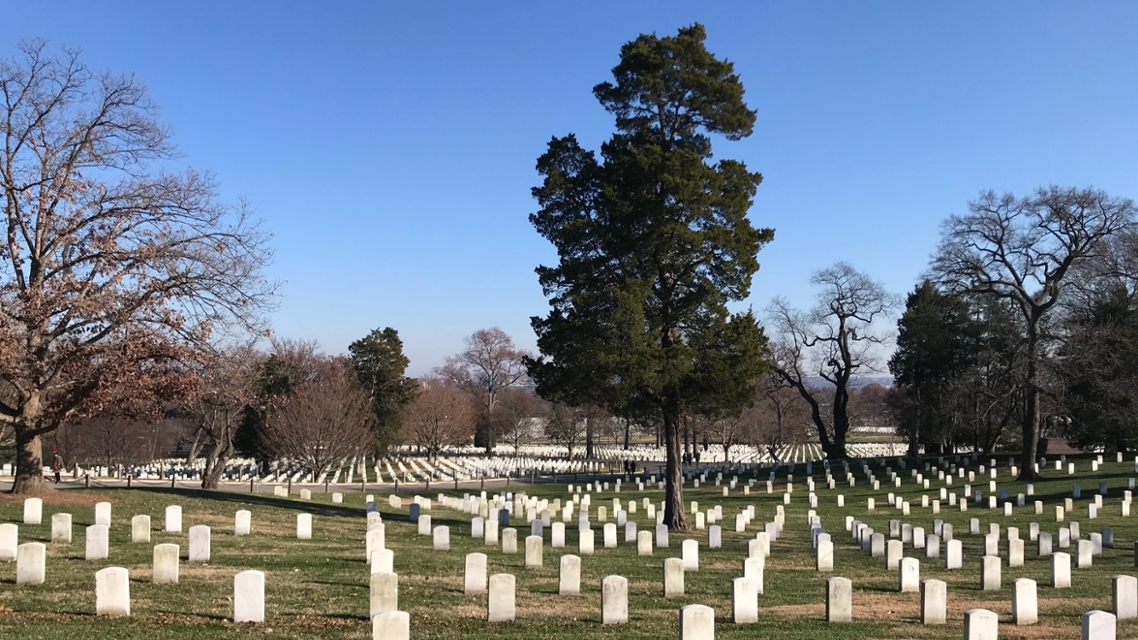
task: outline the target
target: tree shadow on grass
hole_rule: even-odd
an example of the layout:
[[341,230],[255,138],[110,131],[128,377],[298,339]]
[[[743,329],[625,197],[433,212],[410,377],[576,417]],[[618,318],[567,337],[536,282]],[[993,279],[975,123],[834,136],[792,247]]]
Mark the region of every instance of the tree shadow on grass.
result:
[[[224,622],[230,620],[231,616],[220,615],[211,613],[188,613],[184,611],[179,611],[167,609],[162,609],[155,611],[149,611],[146,613],[160,614],[164,614],[177,617],[190,617],[201,618],[215,622]],[[190,624],[184,621],[183,624]]]
[[309,584],[323,585],[343,587],[350,587],[364,589],[368,589],[369,585],[365,583],[345,581],[323,580],[305,580],[304,583]]
[[[235,505],[270,507],[294,511],[298,513],[309,513],[315,516],[333,516],[364,519],[367,515],[357,507],[334,504],[329,504],[286,498],[264,494],[251,494],[195,489],[160,487],[109,488],[109,492],[124,491],[132,491],[192,498],[231,503]],[[452,527],[463,525],[470,526],[470,521],[450,516],[438,518],[430,511],[422,515],[432,515],[432,525],[444,525]],[[409,523],[409,515],[405,513],[380,512],[385,516],[385,521]]]
[[371,619],[367,616],[350,614],[340,613],[328,613],[326,614],[322,614],[322,617],[355,621],[368,621]]
[[355,517],[362,519],[366,516],[358,508],[296,500],[262,494],[250,494],[194,489],[175,489],[164,487],[138,487],[129,489],[113,489],[109,491],[131,491],[174,496],[182,498],[186,497],[240,505],[270,507],[298,512],[324,516]]

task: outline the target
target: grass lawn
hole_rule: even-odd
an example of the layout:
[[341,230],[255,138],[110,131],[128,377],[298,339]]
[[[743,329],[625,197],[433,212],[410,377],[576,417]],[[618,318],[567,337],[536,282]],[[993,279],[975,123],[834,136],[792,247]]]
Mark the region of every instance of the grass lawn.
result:
[[[612,498],[662,501],[662,491],[639,492],[626,482],[621,493],[593,491],[591,512],[596,532],[596,555],[582,557],[581,596],[558,596],[558,556],[577,552],[576,516],[566,528],[567,549],[550,549],[550,529],[545,530],[544,568],[524,569],[525,518],[515,518],[520,553],[507,555],[470,537],[470,515],[437,506],[430,512],[435,523],[451,526],[451,551],[433,552],[430,536],[418,536],[406,510],[389,508],[385,494],[376,494],[399,579],[400,610],[410,612],[413,638],[676,638],[680,605],[704,604],[715,608],[718,638],[960,638],[964,610],[983,607],[1000,614],[1000,638],[1078,637],[1081,613],[1111,607],[1111,576],[1135,573],[1134,543],[1138,538],[1138,519],[1121,517],[1120,503],[1133,465],[1109,463],[1092,474],[1089,459],[1082,459],[1075,477],[1049,469],[1025,507],[1008,517],[987,508],[988,474],[971,484],[985,493],[983,508],[970,500],[965,514],[944,504],[940,516],[920,507],[922,493],[937,499],[942,482],[921,491],[905,470],[901,490],[891,487],[883,468],[874,468],[883,488],[875,493],[857,470],[857,487],[826,490],[820,464],[815,466],[820,515],[835,544],[835,573],[818,574],[808,536],[805,465],[798,465],[783,536],[771,546],[757,626],[731,624],[731,578],[741,576],[747,541],[773,517],[786,480],[780,476],[773,495],[765,494],[765,472],[750,497],[737,490],[725,499],[711,482],[685,490],[685,501],[698,500],[702,509],[723,505],[725,529],[733,529],[735,512],[754,504],[758,514],[747,533],[723,532],[723,549],[707,550],[705,530],[671,535],[671,547],[642,558],[619,530],[620,548],[605,550],[595,507],[606,506],[613,522]],[[343,504],[332,504],[329,494],[314,494],[312,501],[235,493],[142,489],[60,491],[46,495],[42,525],[19,525],[19,540],[48,543],[47,583],[36,586],[15,585],[15,563],[0,563],[0,638],[40,639],[111,638],[369,638],[368,566],[364,558],[365,510],[363,493],[346,493]],[[1107,525],[1114,528],[1115,543],[1087,569],[1073,569],[1073,589],[1050,588],[1050,559],[1037,557],[1036,543],[1025,542],[1026,567],[1008,569],[1005,558],[1000,592],[981,592],[979,569],[984,537],[969,534],[968,518],[980,518],[982,534],[992,522],[1017,527],[1026,541],[1030,521],[1058,537],[1054,510],[1078,483],[1084,491],[1068,521],[1079,521],[1083,538]],[[923,628],[918,622],[919,594],[897,592],[897,574],[859,549],[843,525],[848,514],[887,534],[890,518],[932,530],[934,516],[951,523],[964,545],[964,569],[947,572],[941,560],[925,560],[924,551],[906,548],[906,555],[921,558],[921,577],[948,582],[949,625]],[[517,577],[517,620],[512,623],[485,623],[486,597],[463,595],[464,555],[477,550],[489,556],[489,573],[509,572]],[[94,617],[94,573],[107,565],[129,568],[132,617],[117,619]],[[232,624],[232,576],[247,568],[266,572],[266,622],[260,625]],[[685,597],[662,598],[662,560],[680,555],[680,541],[688,536],[701,541],[700,570],[687,573]],[[629,578],[629,625],[600,625],[600,579],[613,573]],[[830,574],[853,579],[854,623],[831,626],[823,621],[825,579]],[[110,560],[84,561],[84,527],[93,523],[95,501],[113,503]],[[1040,624],[1021,628],[1011,626],[1010,584],[1023,576],[1038,582]],[[181,544],[180,584],[156,586],[149,581],[153,544]],[[197,523],[212,527],[212,558],[208,564],[186,562],[188,528]],[[60,511],[73,514],[73,543],[50,545],[50,516]],[[131,544],[130,518],[138,513],[152,516],[152,544]],[[163,533],[164,510],[169,503],[183,506],[183,533]],[[22,523],[22,500],[1,496],[0,522]],[[233,513],[240,508],[253,511],[253,536],[234,537]],[[303,511],[314,514],[313,540],[295,540],[295,516]],[[1087,509],[1100,482],[1108,482],[1110,490],[1097,520],[1087,520]],[[544,497],[566,499],[566,484],[511,488]],[[1013,500],[1026,486],[1010,479],[1004,456],[997,480]],[[913,502],[911,517],[884,505],[890,490]],[[1138,622],[1120,622],[1118,637],[1138,637]],[[650,524],[642,505],[631,517],[643,531]],[[966,480],[955,478],[949,489],[961,497]],[[1033,498],[1045,501],[1044,515],[1034,515]],[[874,513],[865,512],[869,496],[879,505]],[[845,494],[845,508],[835,506],[838,493]]]

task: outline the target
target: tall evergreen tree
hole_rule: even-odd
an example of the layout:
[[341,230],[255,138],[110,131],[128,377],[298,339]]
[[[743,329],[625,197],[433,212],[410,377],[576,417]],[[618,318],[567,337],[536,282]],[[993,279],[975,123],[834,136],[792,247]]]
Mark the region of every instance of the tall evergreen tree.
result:
[[922,435],[935,435],[938,426],[947,422],[938,414],[939,398],[951,382],[975,362],[981,328],[971,318],[968,304],[964,299],[942,293],[928,280],[924,280],[907,298],[905,311],[898,321],[897,349],[889,360],[889,368],[900,391],[907,396],[912,410],[904,417],[909,443],[908,456],[916,458]]
[[1071,420],[1064,433],[1082,447],[1100,446],[1123,452],[1138,451],[1138,297],[1120,282],[1099,292],[1089,308],[1076,313],[1072,321],[1072,330],[1062,350],[1058,369],[1063,385],[1063,403]]
[[352,369],[368,394],[374,416],[375,450],[377,455],[383,455],[389,446],[395,442],[401,425],[403,410],[415,397],[416,381],[404,376],[410,360],[403,354],[403,344],[396,329],[388,327],[381,330],[375,329],[362,339],[352,342],[348,347]]
[[746,216],[761,178],[735,159],[711,163],[711,133],[736,141],[751,134],[756,114],[743,102],[743,87],[730,62],[718,59],[704,47],[705,29],[697,23],[668,38],[644,34],[622,47],[620,63],[612,70],[616,81],[596,85],[594,95],[616,119],[616,133],[602,146],[600,162],[571,135],[553,139],[537,166],[545,181],[532,192],[542,208],[530,218],[538,232],[558,249],[559,265],[536,269],[552,309],[547,316],[532,319],[542,357],[527,360],[530,374],[543,398],[575,404],[595,402],[622,416],[650,408],[662,422],[667,452],[665,523],[672,529],[687,529],[682,494],[681,409],[711,402],[740,411],[754,399],[754,383],[765,370],[766,338],[751,312],[729,313],[726,303],[747,297],[761,246],[773,238],[773,230],[754,228]]

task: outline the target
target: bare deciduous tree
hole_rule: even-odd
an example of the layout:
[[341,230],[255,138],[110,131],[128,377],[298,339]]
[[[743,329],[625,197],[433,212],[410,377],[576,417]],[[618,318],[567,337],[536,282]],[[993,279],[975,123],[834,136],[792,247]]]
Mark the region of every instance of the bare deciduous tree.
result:
[[[797,390],[809,406],[822,448],[831,460],[846,456],[846,437],[849,427],[849,381],[856,372],[875,370],[875,362],[883,355],[879,350],[886,337],[873,326],[897,306],[899,299],[885,291],[880,284],[846,263],[840,262],[812,274],[811,284],[820,287],[815,307],[807,314],[794,310],[785,299],[776,298],[767,310],[770,327],[774,335],[771,342],[772,356],[771,370],[787,385]],[[833,393],[829,416],[823,417],[821,402],[811,384],[811,375],[823,379]]]
[[20,58],[0,61],[0,185],[3,195],[5,236],[0,251],[0,377],[12,392],[0,399],[0,421],[15,431],[17,467],[13,493],[29,493],[43,490],[41,437],[62,425],[121,402],[124,396],[168,400],[180,396],[187,386],[183,368],[171,364],[193,361],[212,333],[229,324],[256,325],[273,292],[260,273],[269,256],[264,235],[244,206],[234,207],[219,202],[215,183],[208,174],[151,172],[150,164],[174,157],[168,129],[154,119],[155,108],[139,79],[88,70],[75,51],[65,49],[54,58],[39,41],[22,44]]
[[204,453],[205,467],[202,476],[202,489],[216,489],[226,464],[234,452],[234,437],[251,405],[255,403],[258,386],[258,366],[263,359],[254,349],[252,344],[245,344],[218,351],[206,363],[201,374],[202,382],[197,392],[184,408],[195,426],[193,449],[190,454],[191,462],[199,450]]
[[465,339],[466,348],[460,353],[446,359],[444,366],[436,370],[436,374],[449,381],[456,387],[470,394],[480,402],[483,408],[482,425],[485,429],[485,444],[489,453],[496,442],[493,415],[500,393],[524,380],[527,374],[522,358],[528,354],[515,346],[511,337],[498,327],[476,331]]
[[528,390],[512,389],[502,394],[498,404],[498,410],[495,416],[495,429],[501,440],[513,446],[515,457],[520,456],[520,446],[531,441],[540,430],[539,423],[548,412],[548,403]]
[[60,429],[53,433],[53,445],[59,448],[64,459],[69,464],[101,464],[113,469],[119,465],[128,465],[148,462],[168,455],[175,440],[174,433],[178,428],[173,420],[145,421],[117,413],[105,413],[101,415],[62,425]]
[[776,458],[781,447],[788,445],[796,445],[804,443],[809,429],[814,429],[810,413],[811,408],[795,388],[786,384],[781,376],[772,370],[759,381],[756,402],[747,412],[745,416],[750,426],[749,436],[751,444],[765,448],[772,459]]
[[554,441],[565,444],[568,450],[567,457],[571,460],[574,456],[574,449],[578,442],[585,438],[589,418],[579,409],[560,402],[550,403],[546,419],[546,435]]
[[1108,247],[1108,239],[1134,228],[1135,208],[1132,200],[1113,197],[1100,190],[1052,187],[1038,189],[1031,197],[1017,198],[1010,194],[998,196],[990,190],[969,204],[969,214],[951,217],[943,224],[942,237],[930,269],[936,281],[948,292],[995,297],[1011,301],[1023,317],[1026,367],[1024,379],[1025,408],[1022,420],[1021,480],[1029,481],[1037,477],[1034,466],[1041,424],[1041,364],[1044,354],[1046,320],[1058,303],[1068,274],[1081,263],[1091,260]]
[[440,380],[428,379],[422,381],[423,387],[412,402],[405,408],[400,434],[404,442],[413,443],[427,451],[429,457],[435,460],[444,447],[466,444],[473,434],[479,416],[468,394]]
[[346,370],[343,362],[331,362],[316,378],[302,382],[292,390],[292,394],[277,398],[269,407],[265,424],[266,443],[277,455],[299,462],[315,479],[348,457],[369,450],[372,436],[370,422],[372,414],[367,392],[362,388],[354,374]]

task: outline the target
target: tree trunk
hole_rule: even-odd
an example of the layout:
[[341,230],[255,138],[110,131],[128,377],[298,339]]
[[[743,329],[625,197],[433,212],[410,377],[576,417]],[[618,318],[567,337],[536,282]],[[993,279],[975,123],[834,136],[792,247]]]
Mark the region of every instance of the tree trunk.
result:
[[202,489],[213,490],[217,489],[226,464],[232,452],[232,446],[225,446],[219,443],[209,455],[207,459],[207,463],[205,471],[203,472],[201,485]]
[[836,386],[833,404],[833,439],[831,451],[827,452],[827,457],[833,460],[838,460],[846,458],[846,437],[849,426],[848,404],[849,398],[845,377],[839,377]]
[[205,429],[198,427],[195,431],[194,438],[187,457],[187,466],[193,466],[200,451],[201,443],[201,437]]
[[11,493],[18,494],[30,494],[35,495],[43,493],[47,487],[43,477],[42,443],[39,436],[26,437],[27,429],[16,426],[16,472]]
[[[841,456],[834,456],[835,448],[831,441],[825,424],[822,418],[819,404],[802,382],[793,379],[783,373],[783,379],[792,385],[810,408],[811,419],[818,432],[820,446],[828,459],[840,459]],[[844,433],[841,445],[844,452]],[[780,437],[781,435],[781,414],[780,416]]]
[[674,392],[666,392],[663,409],[663,426],[666,442],[666,493],[664,523],[671,531],[683,531],[688,529],[686,518],[682,491],[683,485],[681,458],[681,434],[679,415],[679,403]]
[[594,426],[587,416],[584,420],[585,420],[586,454],[586,459],[590,460],[594,458],[594,434],[593,432]]
[[918,442],[918,430],[922,412],[922,408],[920,386],[918,385],[915,390],[916,400],[916,407],[911,419],[908,431],[908,458],[915,460],[919,457]]
[[496,435],[496,431],[493,419],[494,398],[490,397],[490,403],[487,408],[486,420],[487,438],[487,455],[493,455],[493,450],[497,443]]
[[1040,405],[1039,407],[1040,391],[1037,382],[1037,358],[1038,336],[1036,331],[1029,327],[1028,338],[1026,389],[1026,401],[1025,414],[1022,425],[1022,443],[1021,466],[1019,480],[1026,482],[1035,481],[1038,477],[1035,468],[1036,453],[1039,442]]
[[625,425],[624,434],[624,440],[623,449],[626,451],[630,449],[631,421],[627,418],[623,420]]
[[775,437],[777,442],[781,443],[783,438],[783,409],[781,402],[775,403],[776,427],[776,432]]

